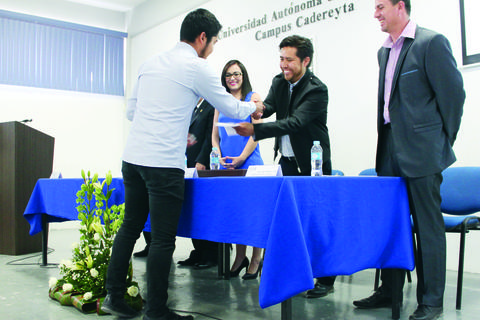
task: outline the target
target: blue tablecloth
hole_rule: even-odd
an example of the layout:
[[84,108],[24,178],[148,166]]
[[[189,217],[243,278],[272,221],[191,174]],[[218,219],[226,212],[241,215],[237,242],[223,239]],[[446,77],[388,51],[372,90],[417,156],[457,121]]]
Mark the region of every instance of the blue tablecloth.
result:
[[[405,182],[400,178],[374,177],[325,177],[227,177],[186,179],[185,200],[177,234],[180,236],[229,243],[237,243],[266,248],[263,271],[260,284],[259,301],[262,308],[279,303],[303,291],[313,288],[313,278],[334,275],[349,275],[361,270],[371,268],[400,268],[413,270],[414,264],[411,226]],[[81,179],[41,179],[37,183],[24,215],[31,225],[31,234],[41,231],[41,214],[47,214],[50,222],[78,219],[75,208],[75,194],[81,184]],[[112,203],[123,203],[123,185],[121,179],[114,179],[111,185],[119,191]]]

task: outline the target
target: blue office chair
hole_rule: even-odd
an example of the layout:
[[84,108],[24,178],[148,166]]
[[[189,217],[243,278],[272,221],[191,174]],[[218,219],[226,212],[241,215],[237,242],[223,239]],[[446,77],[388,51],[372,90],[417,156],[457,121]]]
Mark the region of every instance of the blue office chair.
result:
[[444,215],[445,228],[447,233],[460,233],[460,239],[459,260],[457,280],[457,286],[456,309],[460,310],[461,306],[463,279],[464,261],[464,257],[466,234],[473,230],[480,230],[480,194],[480,167],[451,167],[443,171],[443,180],[440,191],[442,199],[441,208]]
[[344,174],[341,170],[337,170],[333,169],[331,175],[334,176],[344,176]]
[[[363,170],[358,174],[361,176],[377,176],[376,170],[373,168],[369,168],[364,170]],[[380,269],[376,269],[375,277],[374,288],[375,292],[377,290],[379,286],[380,274]],[[410,270],[409,272],[408,269],[406,273],[407,277],[407,281],[410,283],[412,282]],[[414,248],[416,247],[415,242],[415,238],[413,238]]]
[[359,173],[360,176],[376,176],[377,174],[374,168],[369,168],[364,170]]

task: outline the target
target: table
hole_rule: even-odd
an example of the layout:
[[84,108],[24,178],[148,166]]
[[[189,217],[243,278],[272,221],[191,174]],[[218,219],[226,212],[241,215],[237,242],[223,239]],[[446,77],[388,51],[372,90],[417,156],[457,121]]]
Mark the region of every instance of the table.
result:
[[[177,234],[181,236],[227,243],[237,243],[266,248],[259,293],[259,305],[264,308],[280,303],[301,292],[313,288],[313,277],[337,275],[349,275],[368,268],[396,268],[413,270],[414,264],[411,226],[405,182],[402,178],[388,177],[342,177],[325,176],[321,177],[224,177],[193,179],[185,179],[185,198]],[[75,208],[75,194],[81,184],[81,179],[40,179],[35,187],[24,215],[31,225],[31,235],[42,230],[42,215],[49,222],[77,219]],[[121,179],[113,179],[112,186],[122,193]],[[399,318],[399,311],[393,310],[393,318]],[[111,202],[121,201],[123,194]]]

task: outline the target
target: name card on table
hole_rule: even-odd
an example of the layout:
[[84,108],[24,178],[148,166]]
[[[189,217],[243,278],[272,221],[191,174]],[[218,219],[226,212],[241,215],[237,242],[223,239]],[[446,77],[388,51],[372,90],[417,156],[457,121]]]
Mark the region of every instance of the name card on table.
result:
[[196,168],[187,168],[186,167],[185,172],[184,178],[198,178],[198,174]]
[[280,165],[251,165],[250,167],[249,165],[246,175],[247,177],[262,176],[283,176],[283,174]]

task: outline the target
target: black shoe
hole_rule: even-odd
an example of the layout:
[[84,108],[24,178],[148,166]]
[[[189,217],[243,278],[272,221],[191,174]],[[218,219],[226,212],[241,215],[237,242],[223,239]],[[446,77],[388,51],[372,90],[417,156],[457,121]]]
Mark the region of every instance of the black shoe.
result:
[[334,291],[334,289],[333,285],[326,285],[322,284],[317,281],[314,288],[307,291],[305,295],[306,298],[318,298],[326,296]]
[[256,272],[252,274],[247,272],[246,272],[242,278],[244,280],[253,280],[257,278],[259,273],[261,270],[263,265],[263,261],[260,261],[259,265]]
[[204,262],[199,262],[194,265],[194,269],[200,270],[202,269],[206,269],[210,268],[215,267],[217,266],[217,262],[207,261],[202,261]]
[[443,307],[433,307],[425,305],[419,305],[415,311],[411,316],[410,314],[409,320],[434,320],[441,316],[443,312]]
[[370,309],[387,307],[391,307],[392,305],[392,298],[381,292],[381,291],[377,290],[373,295],[364,299],[355,301],[352,303],[357,307],[363,309]]
[[245,257],[240,265],[236,270],[230,271],[230,277],[238,277],[239,274],[243,268],[245,268],[247,269],[249,265],[249,259],[246,257]]
[[200,262],[200,255],[197,250],[192,250],[188,259],[182,261],[178,261],[177,264],[181,266],[194,266],[195,264]]
[[128,305],[123,298],[114,298],[108,293],[100,309],[104,312],[109,313],[118,317],[125,318],[133,318],[139,315],[139,313]]
[[132,255],[135,257],[147,257],[149,252],[149,246],[146,246],[144,249],[144,250],[137,252]]
[[153,318],[149,317],[146,315],[143,316],[143,320],[193,320],[194,318],[194,317],[190,315],[184,316],[179,315],[174,312],[170,310],[169,310],[167,314],[159,318]]

